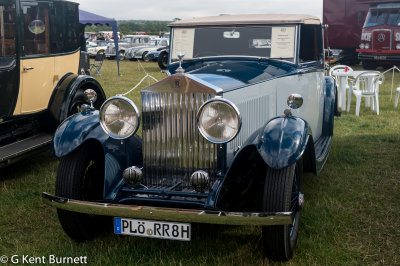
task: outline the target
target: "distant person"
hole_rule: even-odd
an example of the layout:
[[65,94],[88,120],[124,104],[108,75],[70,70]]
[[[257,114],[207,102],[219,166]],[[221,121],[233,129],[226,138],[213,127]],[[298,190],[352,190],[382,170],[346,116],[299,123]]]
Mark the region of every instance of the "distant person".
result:
[[97,40],[105,40],[105,38],[103,34],[101,33],[99,37],[98,36]]

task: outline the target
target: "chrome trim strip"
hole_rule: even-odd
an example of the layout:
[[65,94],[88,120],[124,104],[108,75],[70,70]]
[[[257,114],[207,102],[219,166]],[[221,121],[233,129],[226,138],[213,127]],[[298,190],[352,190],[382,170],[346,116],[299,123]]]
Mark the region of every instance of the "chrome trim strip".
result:
[[189,222],[234,225],[249,225],[258,226],[292,224],[292,212],[257,213],[249,212],[230,212],[187,209],[165,208],[145,206],[126,205],[120,204],[101,203],[75,200],[56,196],[43,192],[42,195],[42,200],[44,203],[57,208],[70,211],[94,215],[98,215],[118,217],[157,220],[166,221]]

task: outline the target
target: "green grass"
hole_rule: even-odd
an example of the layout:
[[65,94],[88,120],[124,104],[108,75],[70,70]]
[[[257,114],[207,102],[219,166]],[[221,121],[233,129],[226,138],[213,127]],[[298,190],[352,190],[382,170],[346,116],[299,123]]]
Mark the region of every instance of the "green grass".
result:
[[[335,118],[335,128],[333,142],[328,160],[322,173],[318,176],[306,173],[303,183],[303,191],[305,195],[305,204],[303,209],[298,246],[294,257],[287,265],[364,265],[377,264],[400,265],[400,110],[393,107],[394,97],[390,96],[391,82],[391,75],[386,75],[387,81],[381,86],[380,95],[381,114],[377,116],[362,104],[359,118],[355,116],[355,107],[354,96],[350,113],[343,112],[341,117]],[[85,243],[77,243],[69,239],[63,231],[57,219],[56,210],[42,203],[41,196],[42,191],[54,192],[55,177],[57,168],[57,159],[53,158],[48,151],[0,170],[0,255],[14,255],[47,256],[51,254],[58,256],[87,256],[89,264],[102,265],[173,265],[177,264],[190,265],[247,264],[268,265],[274,263],[262,258],[261,227],[239,227],[219,226],[210,231],[195,234],[192,242],[182,242],[113,235],[111,231],[93,241]],[[145,75],[136,62],[125,61],[121,62],[121,76],[117,75],[115,61],[105,61],[102,68],[103,78],[98,78],[106,91],[107,97],[126,92],[135,85]],[[156,63],[142,63],[148,73],[158,79],[164,78]],[[140,89],[148,85],[147,81],[129,95],[140,106]],[[395,87],[400,83],[400,74],[396,74]]]

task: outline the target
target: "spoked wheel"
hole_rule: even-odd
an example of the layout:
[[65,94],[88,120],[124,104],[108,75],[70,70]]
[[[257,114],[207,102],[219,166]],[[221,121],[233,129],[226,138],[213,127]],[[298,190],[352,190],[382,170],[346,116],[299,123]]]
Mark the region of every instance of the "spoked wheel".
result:
[[[102,157],[102,152],[98,152],[93,146],[87,144],[82,147],[67,155],[61,158],[56,179],[56,195],[70,199],[94,201],[103,199],[104,167],[104,160]],[[69,237],[75,240],[80,241],[90,240],[104,231],[108,226],[110,221],[108,217],[99,216],[80,213],[57,209],[58,216],[62,227]]]
[[295,164],[283,169],[275,170],[268,167],[266,173],[263,200],[263,211],[270,212],[293,212],[292,218],[293,220],[292,224],[288,225],[262,226],[262,236],[264,248],[264,255],[273,260],[280,261],[288,261],[292,256],[297,244],[300,218],[300,203],[302,200],[302,195],[300,191],[303,168],[301,159]]

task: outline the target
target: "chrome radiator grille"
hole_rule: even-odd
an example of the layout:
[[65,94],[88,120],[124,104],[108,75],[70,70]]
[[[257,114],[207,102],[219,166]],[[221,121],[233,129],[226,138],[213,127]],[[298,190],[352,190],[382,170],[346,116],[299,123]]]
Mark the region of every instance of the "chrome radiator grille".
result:
[[205,170],[210,176],[211,179],[210,186],[215,179],[217,164],[217,145],[207,141],[202,137],[197,128],[196,118],[197,112],[202,103],[215,96],[212,93],[172,92],[164,92],[142,91],[141,95],[142,99],[143,154],[143,169],[144,179],[142,183],[147,186],[158,187],[169,187],[176,186],[183,189],[190,188],[189,178],[193,172],[199,169]]

